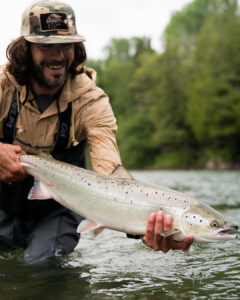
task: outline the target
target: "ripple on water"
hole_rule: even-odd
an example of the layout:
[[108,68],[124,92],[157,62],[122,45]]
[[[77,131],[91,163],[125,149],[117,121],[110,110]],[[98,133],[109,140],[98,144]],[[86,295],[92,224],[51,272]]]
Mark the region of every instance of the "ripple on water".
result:
[[[239,251],[240,245],[240,240],[230,241],[217,244],[207,244],[199,246],[192,246],[188,254],[180,251],[171,251],[166,254],[149,249],[139,241],[127,239],[125,234],[109,230],[105,230],[100,236],[95,239],[89,234],[84,234],[76,250],[71,255],[60,261],[57,265],[29,267],[19,263],[16,257],[2,252],[0,259],[1,268],[0,275],[0,299],[45,299],[71,300],[80,299],[94,300],[123,299],[145,300],[166,299],[212,299],[223,300],[228,299],[239,300],[240,290],[240,255]],[[239,189],[240,172],[221,172],[169,171],[155,172],[133,172],[133,175],[141,180],[172,188],[174,187],[211,205],[218,207],[220,211],[232,219],[235,223],[240,224]]]

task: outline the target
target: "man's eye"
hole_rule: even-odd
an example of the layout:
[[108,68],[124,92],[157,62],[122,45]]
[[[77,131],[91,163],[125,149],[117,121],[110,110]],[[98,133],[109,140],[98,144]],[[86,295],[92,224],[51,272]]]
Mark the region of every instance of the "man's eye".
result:
[[60,45],[65,48],[71,48],[73,44],[71,43],[68,43]]
[[42,45],[38,47],[42,50],[47,50],[51,47],[48,45]]

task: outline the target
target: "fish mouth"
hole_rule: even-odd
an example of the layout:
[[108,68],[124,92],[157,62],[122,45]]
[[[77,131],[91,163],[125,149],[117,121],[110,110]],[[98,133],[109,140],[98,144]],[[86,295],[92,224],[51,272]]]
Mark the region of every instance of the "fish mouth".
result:
[[233,234],[234,232],[238,230],[238,226],[231,226],[233,227],[226,228],[222,228],[216,231],[216,236],[223,239],[237,239],[238,237],[238,235],[237,234]]

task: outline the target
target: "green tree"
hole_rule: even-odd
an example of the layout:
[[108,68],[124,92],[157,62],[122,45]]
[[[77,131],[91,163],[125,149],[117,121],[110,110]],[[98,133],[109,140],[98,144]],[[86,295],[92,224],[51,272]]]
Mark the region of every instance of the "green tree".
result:
[[210,15],[207,19],[198,37],[196,50],[194,60],[194,70],[189,91],[188,114],[188,121],[196,137],[201,143],[206,152],[211,153],[210,148],[217,155],[227,160],[232,159],[238,155],[239,148],[240,128],[240,73],[239,69],[240,63],[240,58],[239,54],[240,46],[240,19],[237,12],[237,1],[214,1],[216,9],[215,13]]

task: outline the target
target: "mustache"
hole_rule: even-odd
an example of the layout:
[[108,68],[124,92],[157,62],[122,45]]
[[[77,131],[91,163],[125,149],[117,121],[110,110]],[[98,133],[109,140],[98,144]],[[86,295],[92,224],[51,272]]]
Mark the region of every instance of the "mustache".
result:
[[47,66],[52,65],[56,65],[67,66],[67,61],[65,60],[60,60],[62,61],[56,60],[48,60],[50,61],[44,60],[46,61],[42,61],[41,64],[42,66],[46,65]]

